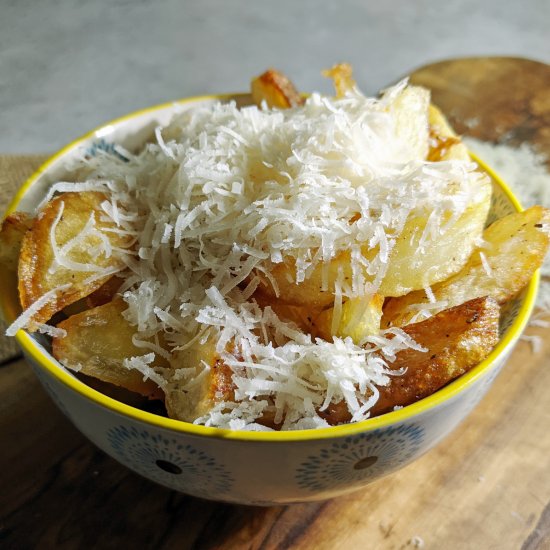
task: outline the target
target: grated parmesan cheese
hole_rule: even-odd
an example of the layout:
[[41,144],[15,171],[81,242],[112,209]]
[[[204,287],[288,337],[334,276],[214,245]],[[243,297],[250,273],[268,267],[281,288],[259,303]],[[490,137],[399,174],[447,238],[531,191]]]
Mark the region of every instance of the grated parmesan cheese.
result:
[[[538,204],[550,209],[550,173],[546,167],[547,157],[536,151],[526,143],[516,147],[503,143],[494,144],[481,141],[467,136],[462,141],[491,166],[503,179],[517,196],[524,207],[529,207]],[[550,313],[550,256],[547,256],[541,268],[542,277],[539,294],[537,298],[537,304],[545,313]]]
[[[133,341],[148,353],[125,360],[126,369],[136,369],[165,389],[197,386],[209,368],[206,364],[169,369],[152,369],[155,354],[165,355],[164,344],[174,351],[203,345],[213,337],[218,355],[232,369],[236,402],[221,402],[196,421],[204,425],[253,430],[268,429],[256,422],[271,402],[283,430],[327,426],[318,413],[333,403],[345,401],[354,421],[365,419],[378,397],[378,388],[400,373],[387,368],[400,350],[420,347],[398,328],[370,337],[359,347],[349,338],[326,342],[299,331],[294,324],[282,321],[270,307],[260,308],[252,298],[262,280],[279,293],[269,266],[291,259],[296,267],[293,284],[306,280],[318,264],[323,265],[323,287],[328,288],[328,263],[343,252],[351,250],[352,281],[346,281],[341,270],[336,279],[333,324],[340,323],[342,302],[347,298],[374,294],[384,278],[392,249],[411,214],[431,212],[419,243],[427,249],[478,197],[480,177],[474,163],[461,161],[427,162],[419,153],[418,144],[405,139],[394,106],[407,83],[403,82],[385,92],[381,99],[367,98],[356,90],[337,100],[312,94],[302,107],[280,111],[251,106],[239,109],[233,102],[204,105],[177,115],[168,127],[155,129],[155,140],[138,153],[84,155],[70,166],[82,183],[58,182],[49,193],[99,189],[109,198],[102,204],[103,213],[117,225],[115,231],[135,239],[135,254],[124,254],[125,278],[121,292],[128,307],[123,316],[141,333]],[[57,264],[69,266],[67,253],[75,243],[96,230],[93,216],[80,236],[54,251]],[[95,274],[92,266],[71,262],[71,268]],[[379,252],[366,259],[362,251],[367,245]],[[160,335],[164,346],[144,341]],[[104,241],[97,253],[111,253]],[[367,283],[365,273],[374,277]]]
[[[525,142],[516,148],[506,144],[493,144],[484,142],[469,137],[464,139],[465,143],[499,173],[512,190],[518,197],[523,207],[527,207],[537,204],[550,208],[550,173],[546,167],[547,157],[537,152]],[[550,256],[547,255],[541,268],[541,279],[537,301],[538,310],[529,321],[529,326],[547,326],[548,321],[540,318],[543,317],[547,319],[550,312]],[[542,350],[542,338],[537,335],[522,334],[521,339],[530,343],[532,351],[536,354]]]
[[47,304],[57,298],[58,293],[61,293],[69,288],[70,284],[65,284],[54,288],[44,294],[29,306],[7,329],[5,334],[8,336],[14,336],[21,329],[27,326],[27,325],[34,315],[38,312]]

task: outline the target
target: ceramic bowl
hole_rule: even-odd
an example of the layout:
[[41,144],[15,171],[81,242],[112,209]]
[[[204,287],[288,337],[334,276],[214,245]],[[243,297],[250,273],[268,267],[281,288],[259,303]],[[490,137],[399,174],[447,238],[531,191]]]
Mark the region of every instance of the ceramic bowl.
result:
[[[50,354],[47,341],[20,331],[16,337],[34,371],[51,397],[76,427],[101,449],[132,470],[169,488],[199,497],[238,503],[264,505],[309,501],[328,498],[357,489],[412,462],[440,442],[468,415],[488,390],[525,326],[534,303],[538,280],[536,275],[523,293],[506,309],[501,322],[501,340],[489,356],[465,375],[429,397],[403,409],[366,421],[324,429],[283,432],[239,432],[193,425],[148,413],[117,401],[92,389],[60,365]],[[72,143],[44,164],[25,184],[12,203],[9,211],[21,210],[30,211],[37,205],[51,183],[64,177],[64,163],[81,149],[92,155],[99,149],[113,150],[117,143],[130,150],[137,148],[152,136],[155,126],[168,123],[173,114],[200,104],[231,98],[246,105],[249,95],[191,98],[137,112],[103,126]],[[490,217],[494,219],[521,209],[510,190],[488,169],[494,183],[494,196]],[[1,300],[6,317],[13,320],[18,312],[16,290],[3,293]]]

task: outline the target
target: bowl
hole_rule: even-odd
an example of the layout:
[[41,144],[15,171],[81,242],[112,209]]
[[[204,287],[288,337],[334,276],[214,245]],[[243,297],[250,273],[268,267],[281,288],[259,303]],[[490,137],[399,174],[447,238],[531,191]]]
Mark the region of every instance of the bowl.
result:
[[[470,413],[490,387],[524,328],[534,304],[538,281],[536,274],[525,290],[505,308],[501,320],[501,339],[489,356],[469,372],[432,395],[410,406],[369,420],[322,429],[281,432],[256,432],[232,431],[190,424],[143,411],[113,399],[91,388],[58,363],[49,352],[47,339],[19,331],[16,338],[33,370],[52,399],[77,428],[97,446],[133,471],[168,488],[203,498],[252,505],[284,504],[325,499],[358,489],[380,477],[406,466],[438,444]],[[55,180],[63,179],[66,161],[82,150],[93,156],[99,150],[113,151],[117,143],[130,150],[137,148],[152,136],[155,126],[167,124],[174,114],[201,104],[231,99],[240,104],[250,103],[250,95],[239,94],[189,98],[139,111],[109,123],[89,133],[67,146],[40,167],[23,186],[9,207],[9,211],[32,211]],[[479,160],[480,165],[492,177],[494,191],[490,215],[490,221],[522,208],[505,184]],[[7,320],[13,320],[20,310],[13,280],[13,292],[4,292],[0,300]]]

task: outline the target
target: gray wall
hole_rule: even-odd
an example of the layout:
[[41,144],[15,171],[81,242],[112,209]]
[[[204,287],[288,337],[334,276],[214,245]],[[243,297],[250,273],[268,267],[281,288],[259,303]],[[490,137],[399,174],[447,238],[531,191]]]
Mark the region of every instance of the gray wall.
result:
[[161,0],[155,2],[62,0],[18,1],[0,0],[0,153],[51,152],[95,126],[136,109],[188,95],[247,90],[250,77],[273,65],[288,73],[301,90],[331,89],[319,70],[344,59],[354,64],[357,80],[364,91],[372,93],[416,67],[437,60],[457,56],[488,55],[517,55],[550,62],[550,0],[497,1],[469,0],[422,1],[386,0],[373,1],[345,0],[329,2],[309,0],[207,0],[203,1]]

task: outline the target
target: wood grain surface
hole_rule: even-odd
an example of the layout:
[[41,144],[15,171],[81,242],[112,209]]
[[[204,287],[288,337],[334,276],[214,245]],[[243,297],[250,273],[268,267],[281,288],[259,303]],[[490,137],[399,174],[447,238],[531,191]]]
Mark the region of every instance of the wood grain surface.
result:
[[547,64],[520,58],[492,57],[479,57],[444,61],[421,68],[412,73],[410,82],[429,88],[432,92],[432,99],[445,113],[451,124],[459,134],[495,143],[505,143],[516,147],[525,142],[547,157],[547,165],[550,169],[550,70]]
[[[550,329],[530,328],[528,333],[543,336],[542,350],[535,355],[526,341],[520,343],[487,396],[467,420],[439,446],[408,467],[353,494],[325,502],[301,505],[256,508],[207,502],[170,491],[136,476],[90,444],[52,404],[24,361],[18,358],[4,363],[0,370],[0,547],[18,549],[44,548],[269,549],[473,549],[510,549],[537,550],[550,548]],[[442,63],[418,70],[413,78],[435,89],[435,101],[447,111],[461,132],[473,129],[459,121],[478,118],[477,137],[495,141],[511,135],[515,143],[524,138],[546,148],[544,127],[539,126],[537,109],[518,115],[519,106],[533,103],[508,98],[549,97],[550,67],[528,61],[492,58]],[[0,157],[2,172],[1,208],[38,159]],[[492,94],[479,93],[480,82],[491,84],[496,78],[508,83],[506,87],[495,86]],[[482,128],[491,119],[493,130]],[[526,123],[537,132],[522,130]],[[494,107],[499,104],[500,118]]]

